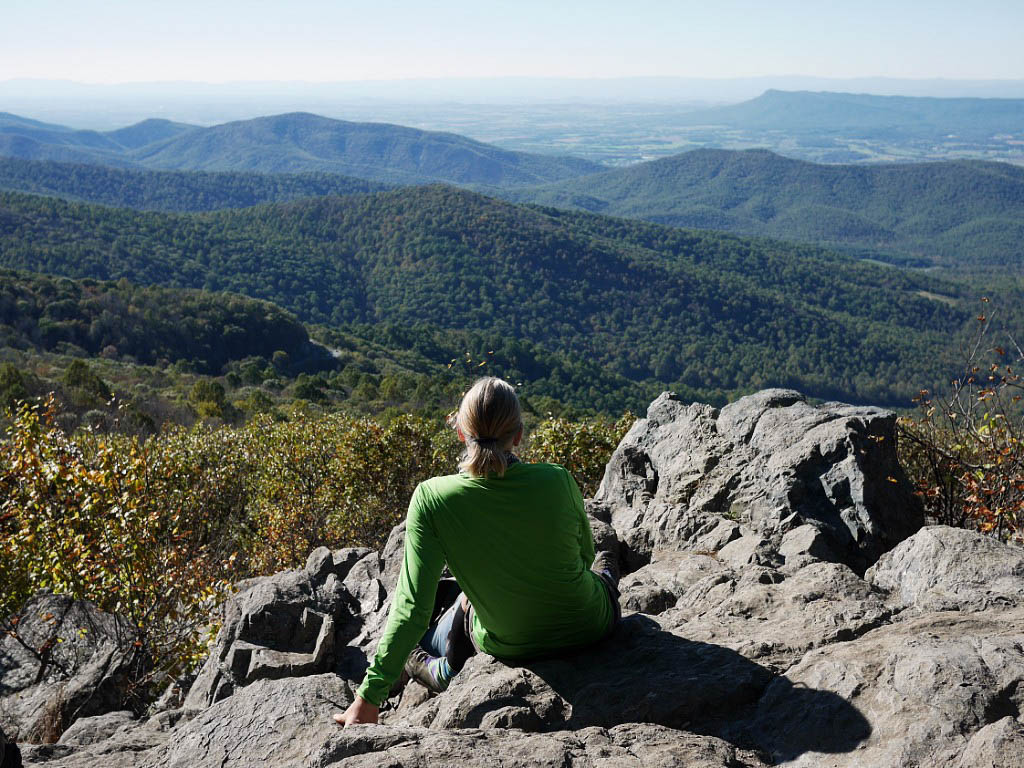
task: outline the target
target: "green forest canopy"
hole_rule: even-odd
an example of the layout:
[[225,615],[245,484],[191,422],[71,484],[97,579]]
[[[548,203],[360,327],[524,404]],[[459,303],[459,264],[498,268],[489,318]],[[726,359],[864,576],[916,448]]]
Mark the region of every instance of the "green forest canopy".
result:
[[634,382],[655,381],[687,391],[729,393],[773,385],[792,385],[817,396],[903,405],[919,386],[946,378],[948,367],[941,355],[972,314],[967,290],[928,276],[854,261],[816,248],[677,229],[584,214],[511,205],[465,191],[435,186],[203,214],[173,215],[104,208],[10,193],[0,194],[0,261],[6,266],[65,275],[231,291],[276,302],[303,320],[333,325],[389,323],[482,332],[525,341],[605,367],[613,374]]

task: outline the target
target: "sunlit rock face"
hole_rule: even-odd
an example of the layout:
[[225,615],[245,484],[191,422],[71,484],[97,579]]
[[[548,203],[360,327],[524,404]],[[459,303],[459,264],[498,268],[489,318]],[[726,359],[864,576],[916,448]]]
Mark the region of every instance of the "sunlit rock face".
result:
[[483,655],[474,656],[444,694],[432,695],[413,682],[387,703],[380,725],[339,730],[329,716],[350,703],[383,626],[402,560],[404,526],[397,526],[383,550],[316,550],[304,567],[250,582],[224,607],[221,634],[183,703],[170,697],[148,718],[94,711],[55,745],[22,747],[26,762],[60,766],[400,766],[503,765],[507,766],[688,765],[713,767],[808,766],[1024,766],[1024,558],[1020,550],[968,531],[922,524],[922,512],[895,458],[895,416],[882,410],[837,404],[811,405],[797,392],[768,389],[719,410],[663,394],[616,449],[596,497],[586,502],[598,549],[618,558],[624,619],[608,638],[588,649],[525,663],[509,663]]
[[818,557],[844,563],[861,573],[887,551],[919,528],[923,521],[921,507],[896,459],[896,416],[885,410],[831,403],[813,407],[797,391],[774,389],[747,396],[719,410],[706,405],[685,403],[669,392],[654,400],[645,418],[637,421],[613,454],[594,502],[610,510],[610,521],[624,547],[626,560],[633,568],[643,563],[658,549],[707,550],[723,551],[734,539],[754,537],[742,546],[732,546],[727,554],[765,565],[781,565],[780,547],[792,557],[800,555],[792,538],[784,545],[785,536],[801,527]]

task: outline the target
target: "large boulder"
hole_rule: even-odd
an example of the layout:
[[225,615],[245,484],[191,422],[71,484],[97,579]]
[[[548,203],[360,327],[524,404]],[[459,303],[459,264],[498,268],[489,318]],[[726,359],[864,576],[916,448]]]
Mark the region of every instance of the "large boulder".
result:
[[180,719],[170,713],[162,713],[145,721],[109,716],[97,716],[79,720],[66,732],[72,735],[55,744],[25,746],[24,761],[26,765],[43,764],[48,768],[152,768],[160,764],[160,752],[171,737],[171,729]]
[[902,608],[911,608],[917,611],[943,611],[947,610],[978,611],[994,608],[1024,605],[1024,549],[1004,544],[991,537],[977,532],[943,526],[929,526],[921,530],[884,555],[866,574],[866,578],[875,585],[891,592],[893,602]]
[[665,548],[695,551],[724,545],[747,535],[765,543],[753,554],[763,565],[785,562],[777,556],[784,535],[803,525],[813,526],[820,537],[818,549],[862,574],[880,555],[917,530],[923,522],[922,510],[896,458],[896,415],[882,409],[829,403],[813,407],[798,391],[770,389],[741,399],[719,410],[705,404],[687,404],[670,392],[654,400],[645,419],[638,420],[614,452],[594,501],[608,509],[631,570],[648,561],[654,549]]
[[136,719],[132,711],[123,710],[76,720],[61,736],[58,743],[65,745],[81,746],[99,743],[108,739],[125,726],[133,723]]
[[331,673],[274,680],[259,680],[211,706],[191,719],[167,718],[167,712],[143,722],[125,722],[112,734],[94,741],[90,738],[28,749],[26,756],[27,764],[42,764],[50,768],[250,768],[263,765],[279,768],[304,768],[328,737],[338,729],[331,717],[334,712],[343,711],[352,700],[350,686],[337,676]]
[[117,617],[103,612],[90,603],[65,596],[39,593],[21,609],[14,632],[0,636],[0,725],[14,739],[21,742],[53,742],[78,718],[100,715],[123,708],[134,665],[140,663],[124,639],[130,634]]
[[274,766],[278,768],[304,768],[326,738],[337,728],[331,714],[345,710],[353,699],[349,686],[339,677],[331,673],[275,680],[265,679],[254,682],[178,727],[167,747],[155,753],[153,765],[163,768],[245,768],[258,765]]
[[[481,656],[473,657],[445,693],[396,712],[387,723],[437,728],[510,728],[534,732],[575,730],[593,726],[610,728],[625,722],[654,724],[697,733],[727,737],[755,708],[777,676],[771,670],[721,645],[692,640],[663,629],[655,619],[636,615],[626,618],[611,636],[593,648],[555,658],[514,665]],[[798,695],[835,710],[844,710],[844,704],[833,692],[801,690]],[[868,733],[867,721],[854,710],[844,713],[851,727],[844,737],[852,744]]]
[[353,728],[334,734],[309,763],[310,768],[377,768],[385,765],[394,768],[448,768],[455,765],[502,766],[529,766],[533,768],[674,768],[679,765],[694,768],[761,768],[766,765],[752,751],[740,749],[718,738],[658,726],[628,723],[605,729],[596,727],[545,734],[528,734],[512,729],[469,729],[447,730],[386,726]]
[[791,575],[753,566],[717,575],[700,581],[681,595],[676,606],[657,617],[662,625],[680,637],[732,649],[778,673],[799,661],[809,650],[851,640],[887,623],[893,614],[882,593],[870,586],[845,565],[826,562],[811,563]]
[[845,565],[812,559],[792,572],[746,563],[731,565],[721,557],[708,554],[657,550],[651,563],[624,577],[620,583],[621,601],[624,610],[656,615],[660,626],[686,639],[716,644],[736,651],[776,671],[784,670],[813,648],[854,638],[889,621],[894,612],[883,591],[872,587]]

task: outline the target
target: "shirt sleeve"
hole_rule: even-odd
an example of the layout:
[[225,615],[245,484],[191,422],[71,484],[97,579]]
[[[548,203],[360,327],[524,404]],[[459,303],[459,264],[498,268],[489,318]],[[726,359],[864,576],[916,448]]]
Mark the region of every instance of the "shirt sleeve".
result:
[[585,569],[590,570],[595,558],[595,546],[592,532],[586,512],[584,503],[580,489],[572,476],[567,470],[564,470],[572,506],[576,510],[579,521],[579,531],[580,553]]
[[438,583],[444,564],[444,553],[440,542],[431,524],[425,498],[427,494],[421,485],[417,487],[410,502],[406,524],[403,564],[389,612],[388,619],[374,658],[357,692],[358,697],[378,706],[384,701],[392,685],[399,677],[409,654],[427,630],[433,608]]

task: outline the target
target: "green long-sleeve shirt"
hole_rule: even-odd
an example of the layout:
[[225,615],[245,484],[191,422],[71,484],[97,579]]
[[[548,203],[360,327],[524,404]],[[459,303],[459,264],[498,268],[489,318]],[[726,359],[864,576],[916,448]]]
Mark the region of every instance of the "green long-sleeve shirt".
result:
[[428,628],[438,581],[445,562],[474,607],[473,636],[480,650],[500,658],[521,659],[596,641],[613,621],[612,608],[602,581],[589,570],[595,555],[592,534],[578,486],[566,470],[559,465],[515,463],[502,476],[474,477],[462,474],[433,478],[420,484],[411,498],[407,520],[404,559],[388,620],[375,657],[357,693],[368,702],[379,705],[402,670],[406,658]]

